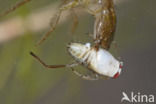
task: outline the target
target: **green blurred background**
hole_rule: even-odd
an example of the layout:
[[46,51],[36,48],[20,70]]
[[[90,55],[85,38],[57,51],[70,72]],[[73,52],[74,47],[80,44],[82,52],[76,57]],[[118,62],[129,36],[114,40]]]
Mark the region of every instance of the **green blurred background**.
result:
[[[143,94],[152,94],[156,95],[156,79],[155,75],[156,71],[155,67],[156,61],[156,43],[155,39],[156,27],[156,0],[118,0],[119,2],[115,4],[115,7],[117,15],[117,27],[115,35],[115,41],[118,45],[118,50],[120,55],[116,54],[116,49],[112,46],[110,51],[117,57],[121,57],[124,63],[123,72],[119,79],[114,80],[110,79],[111,80],[87,81],[82,79],[73,74],[71,70],[67,68],[53,69],[48,70],[31,57],[29,54],[30,51],[34,51],[38,55],[48,64],[67,64],[72,62],[72,58],[70,56],[67,51],[66,46],[69,42],[80,42],[84,43],[89,41],[90,43],[91,39],[87,34],[93,31],[94,18],[89,15],[78,16],[79,22],[78,28],[74,34],[71,33],[71,18],[68,19],[60,25],[58,25],[56,29],[46,41],[42,45],[35,47],[36,43],[48,29],[48,28],[38,32],[27,31],[22,35],[5,42],[1,42],[0,47],[0,104],[96,104],[119,104],[122,97],[122,91],[129,93],[132,91],[136,92],[140,92]],[[56,3],[60,3],[61,0],[32,0],[32,1],[6,16],[0,18],[0,23],[16,16],[21,16],[19,17],[26,18],[32,11],[44,8],[50,4]],[[0,0],[0,14],[6,10],[20,0]],[[83,72],[85,68],[80,66],[76,68]]]

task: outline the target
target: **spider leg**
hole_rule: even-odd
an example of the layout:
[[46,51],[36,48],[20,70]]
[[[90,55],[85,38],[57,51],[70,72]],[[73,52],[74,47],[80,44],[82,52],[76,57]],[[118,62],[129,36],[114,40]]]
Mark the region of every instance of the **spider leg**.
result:
[[93,77],[89,75],[84,75],[75,70],[72,66],[71,68],[72,70],[74,74],[75,74],[83,79],[88,80],[98,80],[99,78],[100,77],[96,74],[95,73],[95,77]]
[[71,68],[74,73],[75,74],[83,79],[88,80],[98,80],[99,78],[100,77],[96,74],[95,73],[95,77],[93,77],[89,75],[84,75],[76,71],[75,71],[73,67],[77,66],[78,65],[80,64],[76,63],[75,63],[63,65],[48,65],[43,61],[36,55],[32,52],[30,52],[31,57],[32,56],[44,66],[44,67],[49,68],[61,68],[66,67]]
[[38,62],[39,60],[39,64],[40,62],[44,67],[49,68],[58,68],[69,67],[73,67],[79,65],[76,63],[63,65],[48,65],[43,61],[36,55],[32,52],[30,52],[30,55],[34,57]]
[[36,45],[39,45],[48,38],[48,37],[55,29],[59,21],[61,14],[62,11],[60,11],[54,16],[55,17],[51,19],[54,20],[52,24],[52,22],[50,23],[51,27],[50,28],[43,36],[37,43]]
[[8,10],[1,14],[0,13],[0,17],[3,16],[7,15],[11,12],[14,11],[19,7],[31,1],[32,0],[25,0],[21,1],[16,4],[12,7],[8,9]]
[[73,20],[71,31],[72,34],[75,32],[77,27],[79,23],[78,21],[78,17],[74,10],[75,9],[71,9],[71,13]]
[[73,8],[78,5],[78,1],[74,1],[76,0],[72,1],[71,1],[66,4],[63,4],[61,8],[60,8],[58,12],[54,17],[55,18],[50,19],[53,21],[51,22],[50,23],[51,27],[50,27],[49,31],[44,34],[42,38],[38,41],[36,45],[39,45],[48,38],[48,37],[55,29],[60,19],[61,13],[66,10],[68,10],[72,8]]

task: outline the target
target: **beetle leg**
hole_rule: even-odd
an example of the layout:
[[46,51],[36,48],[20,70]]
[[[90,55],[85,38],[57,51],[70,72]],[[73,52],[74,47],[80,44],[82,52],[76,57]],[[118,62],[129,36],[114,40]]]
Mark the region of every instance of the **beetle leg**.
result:
[[79,6],[79,1],[78,0],[75,0],[68,2],[63,5],[62,6],[60,9],[61,10],[68,10],[77,6],[78,4]]
[[115,53],[118,57],[116,58],[121,61],[121,57],[119,56],[122,56],[118,53],[120,53],[118,49],[119,49],[119,47],[116,41],[113,41],[112,43],[114,47],[115,51]]

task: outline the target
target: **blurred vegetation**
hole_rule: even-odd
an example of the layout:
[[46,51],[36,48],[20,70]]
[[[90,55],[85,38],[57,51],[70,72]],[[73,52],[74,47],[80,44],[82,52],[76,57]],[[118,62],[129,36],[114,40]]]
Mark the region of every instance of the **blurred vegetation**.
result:
[[[34,51],[38,55],[48,64],[67,64],[72,62],[72,58],[69,55],[67,51],[66,46],[70,41],[83,42],[89,41],[91,40],[88,36],[83,34],[92,33],[93,19],[91,16],[80,17],[79,26],[74,35],[70,33],[71,24],[68,19],[63,25],[58,25],[56,30],[52,34],[41,46],[35,47],[36,43],[45,32],[46,30],[39,33],[34,33],[30,31],[27,32],[23,35],[13,40],[0,44],[0,104],[73,104],[76,100],[78,104],[80,96],[84,97],[82,87],[83,85],[81,80],[76,76],[72,74],[71,70],[66,68],[46,70],[43,66],[33,59],[29,54],[30,51]],[[117,16],[119,17],[118,22],[116,34],[118,34],[116,37],[117,43],[119,43],[121,47],[121,51],[127,48],[132,47],[135,45],[141,47],[145,48],[145,45],[150,46],[156,38],[151,38],[151,41],[146,40],[148,31],[140,33],[139,30],[144,28],[139,25],[143,20],[137,21],[141,18],[144,19],[144,23],[148,25],[147,18],[143,18],[145,12],[147,12],[148,16],[151,17],[153,16],[153,13],[146,11],[140,11],[146,7],[146,2],[142,2],[141,0],[136,2],[138,5],[140,1],[142,4],[139,8],[133,4],[130,12],[126,12],[122,11],[128,9],[125,5],[121,5],[121,8],[117,7]],[[50,3],[57,2],[60,0],[32,0],[31,2],[19,8],[15,11],[4,17],[0,19],[2,21],[17,15],[23,16],[24,19],[28,14],[33,10],[44,7]],[[20,0],[0,0],[0,13],[6,10]],[[133,18],[128,18],[131,20],[127,20],[129,15],[133,15],[137,16]],[[141,41],[137,42],[140,38],[138,34],[142,34]],[[155,33],[150,31],[153,37]],[[86,101],[80,101],[86,103],[88,99],[86,97]],[[153,25],[150,27],[154,27],[155,23],[149,25]],[[119,11],[121,11],[128,14],[123,14]],[[123,27],[126,23],[127,28]],[[83,70],[85,68],[77,67],[79,68]],[[134,1],[129,3],[134,4]],[[151,2],[147,5],[152,5]],[[133,24],[129,25],[131,21]],[[149,18],[149,22],[152,23],[151,21]],[[127,16],[126,20],[124,16]],[[132,28],[134,30],[128,30]],[[138,12],[141,14],[143,15],[139,15]]]
[[[50,39],[47,39],[51,42],[46,41],[43,46],[35,47],[36,42],[38,41],[45,31],[41,33],[32,33],[31,31],[26,33],[22,36],[8,42],[6,42],[0,45],[0,58],[1,56],[0,65],[0,104],[35,104],[33,103],[50,104],[51,101],[55,104],[64,103],[68,103],[71,99],[71,98],[75,96],[79,96],[80,82],[76,77],[74,78],[69,69],[63,70],[66,68],[58,69],[47,70],[43,66],[33,59],[29,54],[30,51],[34,51],[48,63],[51,64],[63,64],[71,62],[68,56],[66,59],[67,54],[66,49],[67,39],[65,40],[66,35],[64,26],[60,26],[59,31],[53,33],[54,37]],[[45,1],[43,0],[33,1],[19,8],[15,11],[4,17],[2,19],[10,18],[15,15],[19,15],[24,17],[28,15],[30,11],[39,8],[43,7],[50,3],[54,2],[54,0]],[[3,7],[6,8],[1,8],[1,13],[7,9],[13,5],[17,2],[17,0],[11,1],[9,0],[4,2]],[[58,36],[55,34],[61,34]],[[34,34],[41,34],[37,35]]]

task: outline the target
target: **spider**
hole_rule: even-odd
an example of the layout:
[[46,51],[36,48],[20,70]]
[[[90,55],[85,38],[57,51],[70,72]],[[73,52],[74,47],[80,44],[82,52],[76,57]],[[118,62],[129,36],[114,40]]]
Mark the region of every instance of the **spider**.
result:
[[[60,7],[57,13],[52,20],[53,20],[51,26],[50,30],[44,34],[42,38],[41,38],[37,44],[38,45],[39,45],[44,41],[45,41],[50,34],[54,31],[60,19],[60,17],[63,11],[67,10],[71,10],[72,13],[74,18],[73,29],[72,28],[73,32],[78,23],[77,16],[75,12],[74,13],[74,8],[81,7],[87,12],[95,17],[94,32],[94,33],[92,36],[94,40],[98,47],[99,45],[108,50],[113,39],[113,34],[115,30],[116,20],[115,12],[113,2],[112,0],[64,0],[63,4]],[[16,5],[10,8],[6,11],[0,15],[1,16],[2,16],[6,15],[15,10],[19,7],[25,4],[26,3],[30,2],[32,0],[25,0],[18,2]]]
[[[36,55],[32,52],[29,53],[45,67],[48,68],[60,68],[64,67],[71,68],[74,73],[80,77],[87,80],[98,80],[99,78],[106,79],[112,78],[116,78],[120,75],[123,65],[123,63],[114,58],[108,51],[102,48],[99,48],[97,51],[96,47],[92,46],[91,48],[90,43],[86,43],[85,45],[80,43],[69,43],[67,47],[70,54],[76,61],[75,63],[63,65],[48,65],[44,62]],[[74,69],[75,65],[76,67],[78,65],[82,65],[88,69],[92,72],[93,76],[91,75],[84,75],[80,73],[75,70]]]
[[[94,16],[95,18],[94,27],[94,31],[92,36],[94,43],[92,47],[90,43],[83,44],[79,43],[70,43],[67,47],[69,54],[73,57],[76,62],[71,64],[61,65],[48,65],[32,52],[29,53],[45,67],[48,68],[59,68],[66,67],[71,68],[74,73],[84,79],[89,80],[97,80],[100,78],[107,79],[112,78],[116,78],[120,75],[123,65],[123,63],[114,58],[108,51],[112,42],[113,38],[113,35],[115,31],[116,23],[116,19],[114,7],[113,2],[112,0],[65,0],[65,2],[61,6],[58,11],[56,15],[50,30],[41,38],[37,44],[38,45],[39,45],[44,41],[45,41],[50,34],[54,31],[59,21],[62,12],[66,10],[73,10],[74,8],[81,7],[88,13]],[[89,75],[84,75],[74,70],[74,67],[78,65],[82,65],[88,69],[93,73],[93,76]],[[16,9],[17,7],[22,5],[27,2],[32,1],[30,0],[24,0],[24,1],[18,4],[14,7],[5,13],[6,14]],[[75,17],[76,19],[76,14]]]
[[[73,0],[65,4],[60,8],[60,12],[58,13],[57,22],[58,22],[60,16],[62,11],[73,8],[77,6],[83,6],[83,7],[88,13],[93,15],[95,18],[94,28],[94,32],[92,36],[94,41],[94,45],[92,47],[90,43],[86,43],[85,45],[80,43],[71,43],[67,46],[69,54],[73,57],[76,62],[72,64],[62,65],[48,65],[43,62],[39,57],[32,52],[30,54],[36,59],[44,66],[48,68],[57,68],[66,67],[71,68],[74,73],[80,77],[87,80],[97,80],[100,78],[107,79],[112,78],[116,78],[120,75],[123,65],[123,63],[115,59],[108,51],[109,48],[113,39],[113,34],[115,30],[116,20],[116,18],[113,4],[112,0],[86,0]],[[94,74],[92,75],[84,75],[74,70],[74,67],[78,65],[82,65],[88,69]],[[39,44],[45,40],[49,34],[46,34],[39,42]],[[51,33],[53,31],[53,27],[52,29]]]

